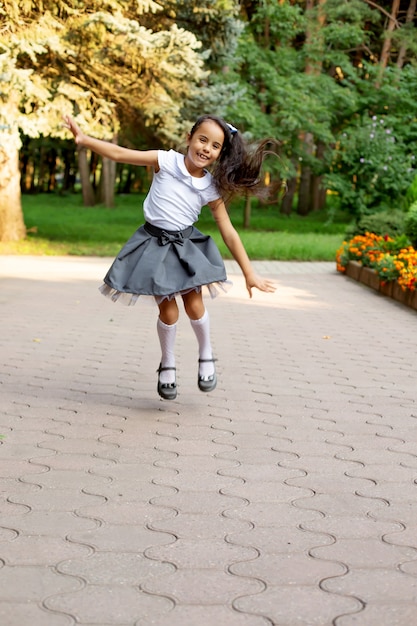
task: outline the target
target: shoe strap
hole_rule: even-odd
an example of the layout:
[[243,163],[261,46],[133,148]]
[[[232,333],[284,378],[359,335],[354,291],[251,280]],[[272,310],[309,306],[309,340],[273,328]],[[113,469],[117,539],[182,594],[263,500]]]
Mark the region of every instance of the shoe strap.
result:
[[215,362],[219,359],[214,358],[208,359],[200,359],[199,357],[198,361],[199,363],[210,362]]

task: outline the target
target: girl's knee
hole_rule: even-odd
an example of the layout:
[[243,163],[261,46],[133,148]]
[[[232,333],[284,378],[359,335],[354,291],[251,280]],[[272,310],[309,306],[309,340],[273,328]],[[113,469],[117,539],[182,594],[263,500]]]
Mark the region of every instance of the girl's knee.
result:
[[175,299],[170,300],[165,300],[158,304],[159,310],[159,317],[161,321],[168,325],[174,324],[178,321],[179,313],[177,304]]
[[204,316],[205,308],[203,301],[201,292],[199,293],[194,291],[187,294],[183,296],[184,307],[187,315],[191,319],[195,320],[199,319]]

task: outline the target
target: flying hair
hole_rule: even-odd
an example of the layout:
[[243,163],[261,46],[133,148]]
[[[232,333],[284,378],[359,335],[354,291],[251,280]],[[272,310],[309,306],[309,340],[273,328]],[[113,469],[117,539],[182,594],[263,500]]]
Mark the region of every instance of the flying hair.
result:
[[267,149],[268,145],[273,146],[277,145],[277,141],[270,138],[264,139],[259,142],[247,142],[236,128],[218,116],[207,114],[198,118],[190,132],[191,138],[204,121],[210,120],[219,125],[224,133],[224,141],[220,155],[210,171],[220,194],[226,202],[235,196],[248,194],[263,198],[268,197],[271,191],[264,185],[260,175],[264,158],[269,154],[275,154],[272,149]]

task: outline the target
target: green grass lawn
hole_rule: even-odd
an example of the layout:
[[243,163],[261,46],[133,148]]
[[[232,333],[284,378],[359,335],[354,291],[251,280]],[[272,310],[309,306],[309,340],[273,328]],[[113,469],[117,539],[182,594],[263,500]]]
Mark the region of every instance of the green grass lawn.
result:
[[[142,204],[144,195],[117,196],[115,208],[109,209],[99,206],[88,208],[83,207],[81,195],[62,196],[43,194],[39,195],[25,195],[22,200],[25,222],[29,233],[25,241],[14,243],[0,243],[0,254],[9,254],[115,256],[125,242],[143,221]],[[303,218],[295,214],[289,217],[281,215],[275,206],[261,206],[254,200],[250,229],[243,229],[243,202],[234,203],[230,211],[232,221],[239,232],[248,253],[252,259],[315,261],[333,261],[337,249],[343,240],[347,219],[342,216],[329,223],[327,212],[318,212]],[[205,207],[196,226],[204,232],[213,236],[224,258],[230,258],[230,254],[222,240],[209,210]]]

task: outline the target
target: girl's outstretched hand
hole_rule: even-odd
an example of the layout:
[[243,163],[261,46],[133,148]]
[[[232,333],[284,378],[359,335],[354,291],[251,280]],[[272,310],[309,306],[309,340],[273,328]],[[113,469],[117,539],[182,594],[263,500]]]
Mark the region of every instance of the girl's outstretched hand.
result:
[[79,127],[72,118],[68,115],[64,117],[64,127],[70,130],[74,136],[75,141],[77,145],[82,145],[82,143],[84,135]]
[[252,296],[252,288],[256,288],[262,291],[271,293],[275,292],[276,288],[273,282],[267,279],[265,279],[255,274],[246,279],[246,286],[249,293],[250,299]]

